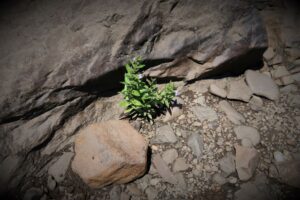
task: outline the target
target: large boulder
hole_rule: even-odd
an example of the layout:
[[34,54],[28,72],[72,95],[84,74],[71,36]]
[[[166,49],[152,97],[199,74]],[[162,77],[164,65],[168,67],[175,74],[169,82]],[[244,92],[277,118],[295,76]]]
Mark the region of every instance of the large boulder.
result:
[[75,141],[75,156],[72,162],[72,170],[79,175],[84,182],[93,188],[99,188],[114,183],[127,183],[144,174],[146,170],[147,156],[147,149],[148,145],[143,136],[138,133],[128,122],[119,120],[113,120],[100,123],[92,124],[80,131]]
[[260,63],[263,53],[267,46],[267,35],[258,12],[249,6],[247,2],[232,0],[225,1],[221,3],[217,0],[209,1],[200,0],[176,1],[144,1],[132,0],[128,1],[116,0],[108,1],[100,0],[82,3],[78,1],[26,1],[9,3],[0,10],[1,15],[0,32],[0,89],[1,93],[0,100],[0,122],[8,122],[26,118],[31,118],[66,102],[85,95],[90,92],[99,92],[103,95],[105,91],[118,87],[123,75],[124,63],[135,55],[141,55],[149,67],[156,66],[145,73],[157,77],[169,77],[193,79],[199,77],[218,74],[256,66]]

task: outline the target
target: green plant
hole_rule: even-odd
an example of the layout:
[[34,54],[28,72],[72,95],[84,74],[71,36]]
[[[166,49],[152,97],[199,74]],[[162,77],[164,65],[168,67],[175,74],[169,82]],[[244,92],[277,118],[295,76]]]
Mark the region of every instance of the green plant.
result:
[[128,116],[135,118],[144,118],[152,121],[155,116],[160,112],[169,108],[171,105],[175,96],[175,87],[173,83],[168,83],[162,90],[158,90],[157,84],[154,79],[143,78],[142,74],[139,74],[139,72],[144,66],[142,62],[141,58],[136,58],[125,65],[126,71],[123,84],[124,84],[124,89],[120,92],[123,96],[124,100],[119,103],[121,107],[125,108],[124,113]]

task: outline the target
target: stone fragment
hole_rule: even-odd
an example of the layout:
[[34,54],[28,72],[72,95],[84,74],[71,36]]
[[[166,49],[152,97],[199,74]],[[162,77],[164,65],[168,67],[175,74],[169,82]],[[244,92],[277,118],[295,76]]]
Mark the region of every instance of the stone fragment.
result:
[[247,70],[245,73],[246,79],[246,81],[253,93],[258,95],[263,96],[271,100],[277,100],[279,97],[279,91],[278,87],[274,81],[269,77],[265,75],[255,71],[251,70]]
[[227,101],[223,100],[219,102],[219,106],[222,111],[225,112],[225,113],[230,121],[235,124],[238,125],[243,124],[241,123],[245,123],[245,119],[243,115],[236,111]]
[[290,75],[290,74],[286,68],[287,67],[281,66],[279,66],[279,67],[271,72],[273,78],[275,79],[286,76]]
[[219,164],[220,168],[225,174],[227,176],[228,176],[234,172],[235,172],[235,159],[233,155],[231,154],[233,153],[227,153],[224,157],[219,160]]
[[173,171],[175,172],[184,171],[188,169],[189,167],[189,165],[187,164],[185,159],[183,158],[177,158],[173,165]]
[[157,197],[158,193],[157,189],[155,189],[155,188],[151,186],[147,188],[145,192],[147,196],[147,199],[149,200],[153,200]]
[[173,143],[177,142],[177,138],[172,129],[169,125],[164,125],[166,126],[159,127],[156,131],[156,135],[152,140],[151,138],[151,143],[154,144],[158,144]]
[[291,84],[289,85],[288,85],[284,87],[280,88],[280,92],[285,93],[289,93],[298,91],[298,87],[296,85],[292,84]]
[[177,187],[182,193],[186,193],[187,187],[187,185],[184,177],[182,173],[179,173],[175,174],[175,175],[178,182],[176,186],[177,186]]
[[238,173],[239,178],[244,181],[248,180],[252,177],[257,166],[259,161],[259,155],[256,149],[252,148],[243,147],[238,145],[235,146],[236,152],[236,159],[235,157],[236,165],[236,169]]
[[270,47],[264,52],[263,57],[264,59],[268,61],[275,57],[275,52],[273,48],[271,47]]
[[236,81],[231,81],[229,85],[227,98],[229,99],[240,100],[245,102],[249,102],[250,99],[253,93],[252,92],[249,87],[248,87],[243,79]]
[[144,174],[146,170],[147,152],[148,145],[143,136],[136,131],[127,121],[116,120],[113,120],[100,123],[92,124],[81,130],[78,135],[75,142],[75,156],[72,165],[72,170],[80,176],[83,181],[93,188],[97,188],[114,183],[127,183]]
[[168,110],[163,120],[163,122],[167,122],[177,118],[178,117],[183,113],[181,106],[175,106],[171,108],[169,113],[169,111]]
[[193,153],[199,158],[202,154],[204,146],[202,134],[201,136],[200,134],[195,132],[193,133],[188,137],[188,141],[187,142],[188,146],[192,149]]
[[169,164],[173,163],[176,158],[177,160],[178,154],[176,149],[170,149],[166,150],[164,153],[163,151],[162,158],[167,164]]
[[209,86],[209,92],[213,94],[222,98],[226,98],[227,94],[226,90],[217,86],[218,85],[212,84]]
[[168,167],[167,163],[162,159],[160,155],[157,154],[153,156],[152,162],[154,166],[157,170],[158,174],[163,178],[163,180],[167,182],[175,185],[177,182],[177,180],[173,173],[172,173]]
[[294,81],[294,80],[292,76],[283,76],[285,77],[281,77],[281,81],[283,85],[289,85],[295,82]]
[[192,106],[192,111],[197,118],[201,121],[206,121],[204,120],[210,121],[214,121],[218,119],[217,113],[211,108],[210,107],[198,106],[194,106],[193,108]]
[[74,154],[73,152],[66,152],[51,166],[50,167],[48,170],[49,175],[51,175],[58,183],[64,180],[65,176],[65,174],[69,166],[71,160]]
[[225,185],[223,184],[227,183],[227,181],[225,177],[218,173],[217,173],[215,174],[214,174],[212,178],[214,182],[220,185]]
[[245,147],[253,147],[253,144],[251,140],[247,138],[243,138],[241,141],[242,146]]
[[121,192],[120,196],[120,200],[130,200],[131,199],[130,195],[125,192]]
[[[300,81],[300,73],[296,73],[292,75],[292,77],[299,85]],[[300,68],[300,67],[299,66],[299,68]]]
[[251,99],[250,98],[250,102],[249,102],[251,106],[255,106],[257,108],[255,109],[260,108],[263,106],[263,101],[260,97],[256,96],[253,95]]
[[238,139],[242,139],[246,138],[250,140],[254,146],[258,144],[259,144],[260,140],[260,135],[256,129],[252,127],[246,126],[238,126],[234,128],[234,131]]
[[276,162],[283,162],[287,160],[285,156],[282,152],[278,151],[275,151],[273,155],[274,155],[274,158]]
[[121,192],[121,190],[120,186],[117,185],[115,186],[110,190],[109,195],[110,200],[120,200]]

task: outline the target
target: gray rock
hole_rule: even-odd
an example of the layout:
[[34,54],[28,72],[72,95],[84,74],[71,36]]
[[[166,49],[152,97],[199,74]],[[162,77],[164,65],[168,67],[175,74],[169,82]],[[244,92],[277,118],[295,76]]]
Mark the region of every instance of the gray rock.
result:
[[121,189],[120,186],[117,185],[115,186],[110,190],[109,194],[110,200],[120,200],[121,193]]
[[163,151],[162,158],[167,164],[169,164],[173,163],[176,158],[177,160],[178,154],[176,150],[176,149],[170,149],[166,150],[164,153]]
[[260,97],[256,96],[253,95],[252,98],[251,98],[249,103],[250,103],[252,109],[254,108],[255,110],[260,109],[261,109],[263,105],[263,101]]
[[212,84],[209,86],[209,92],[213,94],[222,98],[226,98],[227,94],[226,90],[217,86],[218,85]]
[[273,78],[275,79],[286,76],[290,75],[290,74],[286,68],[287,67],[281,66],[278,67],[278,68],[272,71],[271,72]]
[[65,176],[65,174],[69,166],[70,162],[74,155],[74,153],[72,152],[66,152],[51,166],[50,167],[48,171],[49,175],[51,175],[58,183],[64,180]]
[[253,147],[253,144],[251,140],[247,138],[243,138],[241,141],[242,146],[245,147]]
[[242,139],[241,140],[246,138],[250,140],[254,146],[258,144],[259,144],[260,140],[260,135],[256,129],[252,127],[246,126],[238,126],[234,128],[234,131],[238,139]]
[[172,129],[169,125],[167,125],[157,128],[156,132],[156,136],[152,139],[151,138],[151,143],[154,144],[160,144],[169,143],[173,143],[177,142],[177,138]]
[[184,177],[182,173],[178,173],[174,176],[176,176],[177,182],[178,182],[176,186],[177,186],[177,187],[182,193],[186,193],[187,191],[187,185]]
[[47,181],[47,186],[49,190],[54,190],[56,186],[56,182],[54,178],[50,175],[49,174]]
[[158,191],[153,187],[151,186],[147,188],[145,192],[147,196],[147,199],[152,200],[153,200],[157,197],[158,193]]
[[183,158],[177,158],[173,165],[173,171],[175,172],[184,171],[188,169],[189,167],[189,165],[187,164],[185,159]]
[[43,193],[43,191],[39,188],[31,188],[27,190],[24,195],[23,200],[31,200],[40,199],[42,197]]
[[275,57],[275,52],[273,48],[271,47],[270,47],[264,52],[263,56],[265,60],[269,61],[273,58]]
[[130,195],[125,192],[121,192],[120,196],[120,200],[130,200],[131,196],[130,198]]
[[202,135],[201,135],[198,133],[192,133],[189,137],[187,142],[188,146],[192,149],[194,155],[195,154],[199,159],[199,157],[203,155],[202,154],[204,146],[203,139]]
[[223,184],[227,183],[227,181],[225,177],[218,173],[217,173],[213,175],[212,180],[216,183],[220,185],[225,185]]
[[298,87],[296,85],[292,84],[290,85],[288,85],[284,87],[280,88],[280,92],[285,93],[289,93],[298,91]]
[[181,106],[175,106],[171,108],[169,113],[169,111],[168,110],[163,120],[165,122],[167,122],[177,118],[178,117],[183,113]]
[[163,180],[167,182],[175,185],[177,182],[177,180],[173,173],[172,173],[168,167],[167,163],[160,157],[161,156],[157,154],[153,156],[152,162],[154,166],[157,170],[158,174],[163,178]]
[[235,159],[233,155],[231,154],[233,153],[227,153],[223,158],[219,160],[219,164],[220,168],[225,174],[227,176],[228,176],[234,172],[235,172]]
[[235,146],[236,152],[236,159],[235,157],[236,165],[236,169],[238,173],[239,178],[244,181],[248,180],[252,177],[257,166],[259,161],[259,155],[256,149],[252,148],[243,147],[238,145]]
[[294,81],[293,76],[283,76],[285,77],[281,77],[280,79],[283,85],[289,85],[293,83],[294,83]]
[[285,156],[282,152],[278,151],[275,151],[273,155],[274,155],[274,158],[276,162],[283,162],[287,160]]
[[234,109],[227,101],[223,100],[219,102],[219,106],[222,111],[225,112],[225,113],[230,121],[235,124],[238,125],[242,125],[240,124],[245,123],[245,119],[242,114],[241,114]]
[[299,85],[300,81],[300,73],[294,73],[296,74],[292,74],[292,77]]
[[244,80],[243,79],[241,80],[235,81],[231,81],[229,85],[228,93],[227,98],[236,100],[240,100],[245,102],[249,102],[250,99],[253,93],[252,92],[246,84]]
[[204,120],[210,121],[214,121],[218,119],[217,113],[211,108],[209,107],[197,106],[195,106],[191,108],[192,111],[197,118],[201,121],[206,121]]
[[265,75],[255,71],[251,70],[247,70],[245,73],[247,83],[254,94],[260,95],[272,100],[277,100],[279,97],[279,91],[278,87],[274,81],[269,77]]

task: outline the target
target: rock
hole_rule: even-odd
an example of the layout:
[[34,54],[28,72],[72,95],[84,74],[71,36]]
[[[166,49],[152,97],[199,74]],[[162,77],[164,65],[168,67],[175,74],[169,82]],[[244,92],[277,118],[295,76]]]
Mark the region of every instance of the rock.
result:
[[74,153],[72,152],[66,152],[52,165],[50,167],[48,170],[49,175],[51,175],[58,183],[64,180],[65,176],[65,174],[69,166],[70,162],[73,157]]
[[144,138],[126,121],[114,120],[101,123],[92,124],[83,129],[79,132],[75,142],[75,156],[72,165],[72,170],[79,175],[86,184],[93,188],[98,188],[113,183],[127,183],[144,174],[146,170],[147,151],[148,145]]
[[127,185],[127,189],[131,195],[138,196],[142,196],[143,194],[143,192],[139,189],[135,183],[130,183],[132,184]]
[[56,185],[56,181],[55,181],[54,177],[53,177],[50,175],[49,174],[47,181],[47,185],[49,190],[51,190],[51,191],[55,189]]
[[226,90],[222,89],[224,88],[219,88],[217,85],[213,84],[212,83],[209,87],[209,92],[213,94],[222,98],[226,98],[227,94]]
[[120,200],[121,193],[121,189],[120,186],[115,186],[110,190],[109,194],[110,200]]
[[235,147],[236,151],[236,155],[235,159],[236,163],[236,169],[238,173],[239,178],[244,181],[248,180],[252,177],[257,166],[259,161],[259,156],[257,151],[253,148],[241,147],[243,146],[236,145]]
[[241,80],[235,81],[231,81],[229,85],[228,93],[227,98],[229,99],[240,100],[245,102],[249,102],[250,99],[252,95],[252,92],[246,84],[244,80],[243,79]]
[[253,144],[251,140],[246,137],[242,139],[241,142],[242,146],[245,147],[253,147]]
[[204,120],[210,121],[214,121],[218,119],[218,117],[216,113],[213,109],[209,107],[199,106],[193,106],[195,107],[191,107],[193,108],[191,109],[195,116],[201,121],[206,121]]
[[177,184],[177,188],[181,191],[179,192],[186,193],[187,189],[187,185],[184,177],[182,173],[178,173],[175,175],[178,183]]
[[281,66],[279,66],[279,67],[271,72],[273,78],[275,79],[286,76],[290,75],[290,74],[286,68],[287,67]]
[[214,174],[212,178],[214,182],[218,184],[219,185],[225,185],[223,184],[227,183],[227,181],[225,177],[218,173]]
[[289,93],[298,91],[298,87],[296,85],[292,84],[291,84],[289,85],[288,85],[284,87],[280,88],[280,92],[283,93]]
[[131,199],[130,195],[126,194],[128,193],[122,192],[121,191],[120,200],[130,200]]
[[220,168],[225,174],[227,176],[228,176],[234,172],[235,172],[235,159],[233,155],[231,154],[233,153],[227,153],[223,158],[219,160],[219,164]]
[[189,165],[187,164],[185,159],[183,158],[177,158],[173,165],[173,171],[175,172],[184,171],[188,169],[189,167]]
[[178,117],[183,113],[182,108],[178,106],[175,106],[171,108],[170,112],[168,111],[167,111],[166,115],[163,120],[165,122],[167,122],[177,118]]
[[255,71],[251,70],[247,70],[245,73],[247,83],[249,86],[253,93],[258,95],[263,96],[271,100],[277,100],[279,97],[279,91],[278,87],[274,81],[269,77],[265,75]]
[[260,97],[256,96],[252,96],[252,98],[251,98],[249,103],[250,103],[251,106],[255,106],[256,109],[260,109],[263,105],[263,101]]
[[15,174],[15,173],[19,168],[21,165],[24,159],[25,158],[15,155],[11,156],[9,156],[2,161],[0,165],[0,169],[1,173],[0,178],[0,193],[5,192],[10,182],[13,178]]
[[31,188],[27,190],[24,195],[23,200],[31,200],[40,199],[42,197],[43,193],[43,191],[39,188]]
[[177,142],[177,138],[172,129],[169,125],[164,125],[166,126],[159,127],[156,131],[156,135],[155,137],[151,139],[151,143],[154,144],[158,144],[171,143],[175,143]]
[[147,199],[149,200],[153,200],[157,197],[158,193],[158,192],[155,188],[150,186],[150,187],[147,188],[145,192],[147,196]]
[[294,81],[294,80],[292,76],[283,76],[285,77],[281,77],[281,81],[283,85],[289,85],[295,82]]
[[242,114],[241,114],[234,109],[227,101],[223,100],[219,102],[219,106],[222,111],[225,112],[225,113],[230,121],[235,124],[238,125],[243,124],[241,123],[245,123],[245,119]]
[[166,150],[164,153],[163,151],[162,158],[167,164],[172,164],[177,157],[178,157],[178,153],[177,153],[176,149],[170,149]]
[[152,162],[156,169],[159,174],[164,180],[165,181],[174,185],[177,183],[177,180],[173,173],[170,170],[165,162],[160,156],[160,155],[157,154],[153,156]]
[[271,47],[270,47],[264,52],[263,56],[265,60],[269,61],[273,58],[275,57],[275,52],[273,48]]
[[192,133],[188,138],[187,145],[188,143],[188,146],[192,149],[194,156],[195,154],[198,158],[202,156],[202,154],[204,147],[203,139],[202,135],[201,135],[198,133]]
[[297,188],[300,188],[300,160],[287,160],[289,161],[284,161],[276,163],[276,169],[278,174],[276,178],[281,182]]
[[300,81],[300,73],[294,73],[296,74],[292,74],[292,77],[299,85]]
[[256,129],[252,127],[246,126],[238,126],[234,128],[234,131],[238,139],[242,139],[246,138],[250,140],[254,146],[258,144],[259,144],[260,140],[260,135]]
[[276,162],[283,162],[287,160],[283,153],[282,153],[279,151],[275,151],[273,155],[274,155],[274,158]]

